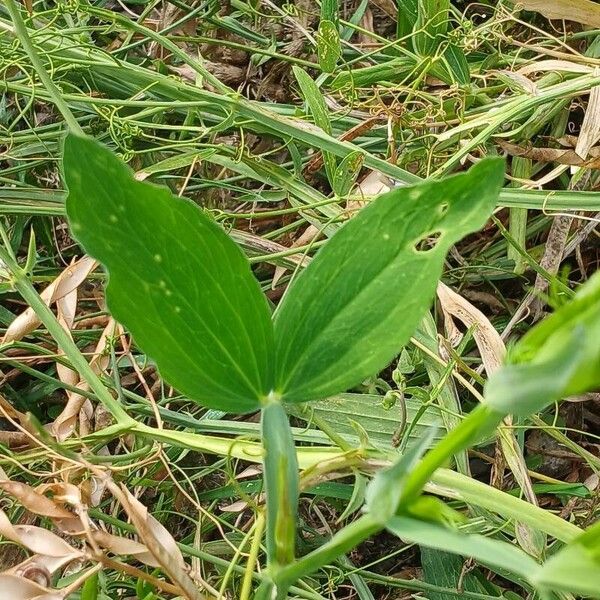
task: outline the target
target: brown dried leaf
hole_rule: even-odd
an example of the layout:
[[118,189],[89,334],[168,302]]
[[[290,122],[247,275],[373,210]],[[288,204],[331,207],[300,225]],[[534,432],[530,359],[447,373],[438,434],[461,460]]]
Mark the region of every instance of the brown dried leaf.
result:
[[[481,356],[486,372],[490,375],[501,367],[506,351],[503,340],[486,316],[469,302],[440,281],[437,289],[437,293],[443,313],[447,313],[459,319],[466,327],[473,328],[473,335]],[[508,465],[526,496],[531,503],[538,504],[522,453],[513,432],[510,428],[512,424],[511,418],[507,417],[504,421],[505,427],[499,427],[499,438],[503,453]]]
[[98,545],[114,554],[124,556],[131,556],[143,563],[152,567],[159,567],[160,564],[149,551],[147,547],[140,543],[126,538],[115,536],[104,531],[99,530],[91,532],[92,538]]
[[12,525],[5,513],[0,508],[0,535],[20,545],[37,554],[58,558],[64,558],[69,557],[69,560],[82,556],[81,552],[53,533],[45,529],[39,527],[28,525]]
[[474,327],[473,335],[482,357],[483,363],[488,374],[492,373],[501,366],[506,351],[505,346],[500,336],[486,316],[469,302],[446,285],[440,282],[437,289],[437,293],[443,313],[458,318],[466,327]]
[[8,575],[8,574],[26,578],[34,581],[41,585],[49,585],[53,574],[62,569],[74,560],[78,560],[79,556],[72,557],[68,556],[56,557],[44,555],[34,555],[2,573]]
[[[48,306],[65,296],[77,288],[98,265],[97,261],[89,257],[85,256],[72,264],[67,268],[48,286],[41,292],[41,296]],[[15,319],[9,326],[3,339],[4,343],[19,340],[34,330],[40,323],[39,319],[32,308],[28,308]]]
[[135,527],[138,534],[145,545],[165,572],[189,600],[205,600],[186,571],[186,566],[182,555],[174,539],[164,526],[157,521],[153,516],[149,514],[147,508],[141,503],[123,486],[119,486],[109,481],[108,486],[115,497],[119,500]]
[[[65,407],[52,424],[52,432],[59,441],[64,441],[74,432],[76,423],[85,404],[89,402],[85,396],[72,392],[68,392],[68,401]],[[109,358],[105,352],[110,338],[114,336],[117,331],[120,331],[120,326],[111,318],[102,333],[95,348],[93,357],[90,361],[90,365],[96,374],[100,374],[108,366]],[[71,384],[85,391],[89,389],[87,382],[80,380],[77,376],[76,383]],[[92,407],[90,402],[90,411]]]
[[[0,394],[0,414],[4,413],[3,414],[22,423],[26,420],[26,415],[23,413],[15,409],[9,401]],[[0,479],[6,479],[8,478],[0,476]]]
[[[0,590],[2,590],[2,597],[11,600],[49,600],[54,597],[52,591],[30,580],[10,574],[0,574]],[[56,596],[57,599],[62,596]]]
[[[74,322],[78,296],[77,287],[65,295],[56,300],[57,314],[57,319],[65,331],[71,336],[71,331]],[[79,380],[78,372],[69,368],[60,362],[56,362],[56,366],[59,379],[64,383],[71,386],[75,386]],[[64,356],[64,352],[59,349],[59,356]]]
[[551,72],[564,72],[586,74],[592,73],[594,69],[592,67],[582,64],[564,60],[551,59],[547,60],[536,61],[517,70],[516,72],[522,75],[528,75],[533,73],[550,71]]
[[[168,554],[170,563],[176,565],[178,569],[183,569],[185,565],[183,557],[174,539],[165,527],[150,514],[145,506],[138,500],[124,487],[121,488],[124,496],[121,501],[125,500],[124,508],[129,516],[136,526],[140,535],[146,544],[150,551],[154,554],[153,549],[157,550],[158,555]],[[160,556],[155,555],[156,559],[160,559]]]
[[588,154],[590,158],[583,158],[578,154],[576,150],[567,149],[545,148],[538,148],[532,147],[526,148],[501,140],[497,140],[498,145],[506,152],[510,155],[529,158],[535,161],[544,162],[556,162],[560,164],[577,166],[592,169],[600,169],[600,147],[590,148]]
[[29,486],[23,483],[5,480],[0,482],[0,489],[18,500],[22,506],[31,512],[38,515],[60,520],[65,519],[71,519],[75,516],[65,509],[57,505],[54,501],[39,493]]
[[[575,150],[576,154],[583,159],[587,158],[588,154],[596,143],[600,140],[600,86],[596,86],[591,90],[588,103]],[[600,74],[600,70],[596,69],[595,74]]]
[[596,28],[600,28],[600,5],[590,0],[518,0],[517,4],[525,9],[537,12],[549,19],[564,20],[573,21]]
[[67,504],[79,510],[83,509],[83,504],[80,487],[66,482],[59,482],[55,483],[42,485],[37,488],[38,493],[52,492],[52,498],[55,503]]

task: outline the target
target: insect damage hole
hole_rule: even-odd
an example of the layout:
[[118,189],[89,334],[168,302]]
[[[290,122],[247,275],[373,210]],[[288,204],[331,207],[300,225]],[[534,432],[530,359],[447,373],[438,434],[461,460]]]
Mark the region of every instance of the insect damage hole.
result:
[[434,250],[442,237],[443,233],[439,230],[435,230],[424,235],[415,242],[413,246],[414,251],[419,253],[424,252],[428,252]]

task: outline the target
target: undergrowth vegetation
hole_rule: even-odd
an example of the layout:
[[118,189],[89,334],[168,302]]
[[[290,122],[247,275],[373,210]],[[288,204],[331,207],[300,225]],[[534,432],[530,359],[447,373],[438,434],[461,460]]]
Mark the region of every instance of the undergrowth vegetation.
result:
[[600,343],[599,243],[600,4],[580,1],[357,0],[285,3],[268,0],[59,0],[6,0],[0,8],[0,256],[1,264],[0,523],[0,599],[274,599],[492,598],[558,600],[600,596]]

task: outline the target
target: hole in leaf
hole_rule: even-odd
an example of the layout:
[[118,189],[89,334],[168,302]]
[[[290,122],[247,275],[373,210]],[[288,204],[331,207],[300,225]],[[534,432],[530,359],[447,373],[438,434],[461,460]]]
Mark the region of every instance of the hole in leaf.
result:
[[449,204],[447,203],[442,203],[438,208],[438,213],[440,217],[444,217],[448,211],[449,207]]
[[417,252],[428,252],[434,250],[442,236],[442,232],[438,230],[430,232],[417,240],[414,245],[414,250]]

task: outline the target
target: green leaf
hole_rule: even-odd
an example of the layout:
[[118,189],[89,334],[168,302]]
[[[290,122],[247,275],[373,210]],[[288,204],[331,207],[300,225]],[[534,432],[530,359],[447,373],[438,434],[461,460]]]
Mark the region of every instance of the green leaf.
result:
[[528,581],[539,569],[539,565],[527,554],[511,544],[476,534],[463,533],[458,530],[448,528],[436,523],[405,517],[391,517],[386,526],[388,530],[405,541],[467,557],[472,557],[484,565],[516,574]]
[[358,150],[347,155],[336,168],[332,184],[332,188],[337,195],[341,197],[346,196],[351,190],[362,167],[364,159],[364,154]]
[[321,4],[320,17],[321,20],[328,20],[337,24],[339,18],[338,11],[339,9],[338,4],[339,4],[338,0],[321,0]]
[[181,392],[209,407],[235,412],[256,410],[272,388],[272,327],[267,303],[245,257],[235,243],[201,210],[189,201],[175,197],[165,188],[135,181],[129,169],[110,151],[91,139],[69,135],[64,145],[64,174],[68,189],[67,212],[73,234],[87,252],[106,266],[110,276],[106,292],[107,304],[114,317],[129,329],[141,349],[155,360],[163,378]]
[[181,152],[176,155],[154,163],[145,167],[136,174],[136,180],[143,180],[152,175],[182,168],[187,167],[194,163],[202,161],[213,156],[216,152],[216,148],[207,148],[202,150],[192,150]]
[[294,556],[298,501],[299,497],[298,466],[294,441],[286,412],[280,403],[272,402],[263,408],[261,424],[262,437],[265,453],[263,461],[267,511],[267,556],[270,564],[284,565],[294,561]]
[[320,20],[317,36],[317,50],[319,62],[322,71],[326,73],[334,73],[338,61],[341,55],[341,47],[339,31],[337,24],[329,20]]
[[497,411],[525,416],[539,411],[548,405],[565,397],[593,390],[600,386],[600,297],[600,273],[596,273],[589,281],[580,288],[573,299],[531,330],[515,346],[509,354],[509,364],[498,371],[489,379],[485,388],[486,403]]
[[446,32],[448,28],[448,21],[450,5],[450,0],[418,0],[418,17],[415,26],[416,33],[413,39],[413,45],[415,52],[423,56],[433,56],[438,47],[442,37]]
[[337,519],[337,523],[342,523],[363,506],[367,487],[367,481],[366,477],[357,471],[354,473],[355,479],[352,495],[348,501],[342,513]]
[[453,83],[457,83],[461,85],[468,85],[470,82],[470,72],[468,63],[463,50],[459,47],[452,44],[449,44],[445,50],[443,56],[443,63],[448,72],[449,80]]
[[386,63],[382,64],[371,65],[367,67],[357,68],[342,71],[336,75],[331,85],[333,90],[339,90],[351,84],[356,87],[367,87],[382,82],[388,82],[392,83],[403,81],[415,68],[417,64],[413,56],[403,57],[390,59]]
[[401,38],[411,34],[417,22],[419,13],[418,0],[397,0],[398,5],[397,26],[397,37]]
[[[321,91],[313,79],[301,68],[293,65],[292,69],[295,77],[300,87],[301,92],[316,125],[322,129],[327,134],[332,135],[332,130],[328,109],[326,105]],[[336,170],[336,160],[335,156],[328,152],[323,151],[323,157],[329,182],[333,182]]]
[[[348,390],[387,365],[408,341],[431,303],[448,249],[463,236],[482,227],[495,206],[503,178],[503,162],[498,159],[488,159],[477,164],[468,173],[395,190],[379,197],[343,226],[322,248],[283,298],[275,315],[275,340],[277,351],[276,391],[287,401],[294,402],[320,399]],[[432,248],[425,248],[426,239],[438,235]]]
[[[307,415],[293,405],[289,405],[288,410],[294,415],[304,419],[309,423],[313,414],[322,419],[338,434],[342,436],[351,446],[358,446],[361,442],[351,422],[358,422],[367,433],[370,445],[388,454],[395,451],[393,439],[405,419],[404,430],[411,430],[407,445],[409,449],[432,430],[437,432],[433,440],[434,443],[440,439],[445,432],[441,411],[437,406],[431,404],[423,414],[422,410],[423,402],[409,397],[402,400],[404,406],[384,407],[383,396],[368,394],[345,393],[312,403],[308,407]],[[413,426],[414,418],[418,418],[417,424]]]
[[381,470],[376,474],[367,488],[366,495],[366,510],[383,525],[398,511],[403,490],[403,481],[408,473],[414,469],[423,455],[430,448],[436,430],[430,429],[425,436],[408,451],[403,454],[396,462],[389,467]]
[[533,583],[539,588],[551,591],[562,590],[595,598],[600,598],[600,560],[584,545],[574,541],[545,562],[543,566],[534,576]]
[[327,107],[323,98],[323,94],[315,82],[306,71],[299,67],[294,65],[292,68],[294,75],[299,85],[303,97],[313,117],[315,124],[323,130],[327,134],[331,135],[332,131],[331,124]]
[[97,571],[87,577],[84,584],[81,589],[81,593],[80,594],[81,600],[97,600],[98,598],[99,586],[98,575]]
[[[458,589],[460,584],[462,590],[483,594],[487,592],[473,571],[464,572],[464,561],[458,556],[439,550],[421,547],[421,564],[423,571],[423,580],[441,588]],[[456,594],[449,594],[437,592],[427,592],[427,600],[457,600]]]

